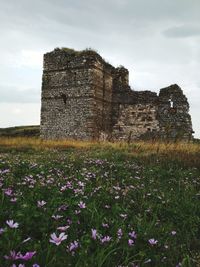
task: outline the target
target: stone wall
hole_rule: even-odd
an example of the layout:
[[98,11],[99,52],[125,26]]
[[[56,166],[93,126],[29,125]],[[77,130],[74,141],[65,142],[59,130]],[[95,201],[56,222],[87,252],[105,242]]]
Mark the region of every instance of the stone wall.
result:
[[101,56],[94,51],[76,51],[68,49],[57,49],[44,55],[44,67],[42,85],[41,129],[41,137],[45,139],[69,139],[92,140],[106,139],[113,140],[127,140],[157,138],[162,139],[181,139],[190,140],[192,137],[192,126],[188,102],[180,87],[174,85],[161,89],[159,95],[153,92],[147,91],[133,91],[129,85],[129,73],[127,69],[123,67],[115,68],[103,60]]

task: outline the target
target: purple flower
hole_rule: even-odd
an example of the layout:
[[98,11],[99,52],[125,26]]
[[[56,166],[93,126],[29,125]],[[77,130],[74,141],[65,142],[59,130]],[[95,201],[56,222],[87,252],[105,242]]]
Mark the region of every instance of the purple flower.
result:
[[158,240],[156,240],[153,238],[151,239],[148,240],[148,241],[151,246],[152,244],[152,246],[157,244],[158,242]]
[[97,230],[95,229],[91,229],[92,233],[92,239],[96,240],[97,236]]
[[14,203],[18,200],[17,199],[16,197],[12,198],[9,200]]
[[44,206],[45,204],[46,206],[47,201],[46,203],[43,199],[42,201],[37,201],[37,206],[40,208]]
[[102,245],[104,243],[110,242],[110,241],[112,238],[110,236],[106,236],[102,238],[101,241]]
[[0,229],[0,235],[6,230],[2,228],[1,228]]
[[82,209],[86,208],[86,204],[82,201],[79,201],[81,202],[77,205]]
[[57,246],[61,244],[61,242],[65,240],[66,238],[67,240],[67,234],[66,236],[64,232],[61,232],[63,233],[59,233],[61,234],[57,237],[55,233],[51,234],[51,239],[49,241],[52,243],[56,244]]
[[32,251],[34,252],[25,252],[27,253],[23,256],[24,255],[20,255],[20,259],[27,261],[31,259],[36,253],[36,251]]
[[20,259],[21,255],[21,253],[20,252],[10,251],[10,255],[9,256],[5,255],[4,258],[8,260],[15,260]]
[[6,222],[9,227],[12,228],[18,228],[19,225],[16,221],[15,224],[13,220],[7,220]]
[[73,242],[72,241],[68,247],[69,251],[71,252],[75,250],[79,247],[79,243],[76,241]]
[[71,227],[68,225],[64,226],[57,227],[57,229],[61,231],[65,231],[69,228]]
[[128,245],[131,246],[135,245],[134,244],[134,240],[130,239],[128,241]]
[[135,231],[133,231],[129,233],[129,236],[134,239],[138,238],[137,237],[137,235]]
[[64,216],[60,215],[52,215],[52,218],[56,220],[58,220]]
[[102,226],[105,228],[109,228],[109,225],[106,223],[102,223]]
[[33,266],[31,267],[41,267],[37,264],[33,264]]
[[4,194],[6,194],[8,196],[12,196],[13,192],[14,191],[10,188],[8,188],[4,190]]
[[176,235],[176,231],[172,231],[171,233],[172,235]]

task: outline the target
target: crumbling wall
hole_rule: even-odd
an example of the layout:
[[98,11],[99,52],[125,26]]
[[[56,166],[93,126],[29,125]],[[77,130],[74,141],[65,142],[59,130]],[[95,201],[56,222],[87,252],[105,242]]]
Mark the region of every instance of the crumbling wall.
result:
[[140,92],[127,90],[127,93],[121,92],[121,98],[118,94],[118,103],[119,103],[119,99],[123,100],[119,105],[118,110],[118,116],[116,121],[115,119],[115,124],[113,125],[113,129],[112,136],[114,140],[126,140],[131,141],[131,140],[154,137],[159,129],[159,123],[157,119],[157,113],[158,109],[157,104],[157,94],[149,91],[142,91]]
[[158,112],[159,128],[160,126],[159,132],[159,136],[161,139],[186,140],[191,140],[193,131],[192,126],[191,117],[189,113],[189,104],[186,97],[181,89],[178,85],[175,84],[168,87],[161,89],[159,95],[158,108]]

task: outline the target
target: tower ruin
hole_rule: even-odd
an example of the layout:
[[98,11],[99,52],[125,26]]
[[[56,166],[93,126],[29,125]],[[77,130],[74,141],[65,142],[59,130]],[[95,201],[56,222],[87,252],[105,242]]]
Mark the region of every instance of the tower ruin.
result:
[[122,141],[140,139],[173,139],[190,140],[193,133],[188,101],[180,87],[175,84],[165,88],[161,89],[158,96],[155,92],[147,91],[133,91],[129,85],[129,73],[127,69],[123,67],[116,68],[108,63],[97,53],[91,50],[78,51],[62,48],[64,49],[57,49],[44,55],[44,66],[42,84],[41,128],[41,137],[45,139],[64,139],[87,140],[97,140],[102,139]]

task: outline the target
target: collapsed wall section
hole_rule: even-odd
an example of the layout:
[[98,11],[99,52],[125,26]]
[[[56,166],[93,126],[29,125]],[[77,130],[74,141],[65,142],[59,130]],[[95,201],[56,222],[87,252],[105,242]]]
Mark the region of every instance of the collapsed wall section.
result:
[[184,140],[188,140],[192,139],[192,135],[193,131],[192,126],[191,117],[189,113],[189,104],[186,97],[181,89],[178,85],[175,84],[168,87],[161,89],[159,94],[158,109],[158,116],[160,130],[159,131],[159,138],[162,139]]
[[[118,104],[117,120],[115,120],[115,124],[113,126],[113,130],[112,135],[114,140],[118,140],[129,141],[137,139],[144,139],[153,138],[159,130],[159,123],[157,119],[157,97],[156,93],[153,93],[149,91],[140,91],[142,92],[130,91],[129,93],[128,89],[125,94],[121,93],[124,96],[120,99],[123,100]],[[118,94],[118,100],[120,98],[120,94]]]

